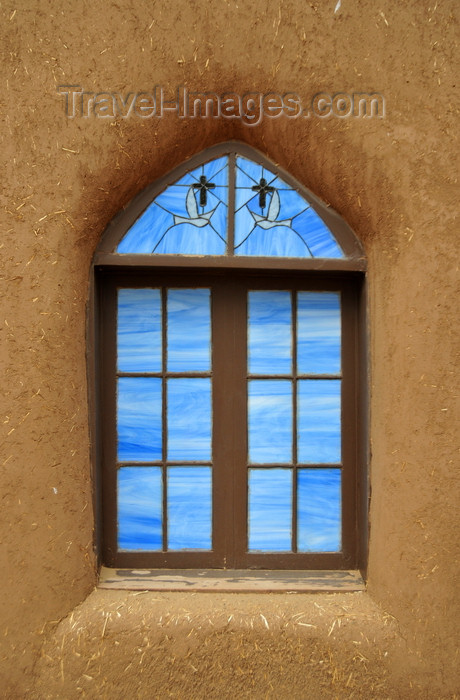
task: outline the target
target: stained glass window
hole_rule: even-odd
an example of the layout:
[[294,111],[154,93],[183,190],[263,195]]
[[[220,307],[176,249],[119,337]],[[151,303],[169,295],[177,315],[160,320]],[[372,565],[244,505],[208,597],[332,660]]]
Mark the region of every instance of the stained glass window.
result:
[[100,379],[95,398],[100,404],[97,428],[101,430],[103,561],[110,566],[145,568],[355,568],[361,563],[366,542],[357,542],[358,523],[366,523],[358,490],[365,481],[364,450],[357,415],[365,412],[359,380],[360,334],[365,337],[364,311],[358,312],[365,261],[361,249],[347,225],[290,176],[247,147],[230,143],[195,158],[144,192],[123,212],[104,237],[95,269],[101,328],[97,340]]
[[153,200],[126,233],[116,248],[117,253],[217,256],[226,255],[272,257],[344,259],[344,253],[330,229],[301,192],[265,166],[241,156],[224,156],[209,161],[192,170],[164,188]]

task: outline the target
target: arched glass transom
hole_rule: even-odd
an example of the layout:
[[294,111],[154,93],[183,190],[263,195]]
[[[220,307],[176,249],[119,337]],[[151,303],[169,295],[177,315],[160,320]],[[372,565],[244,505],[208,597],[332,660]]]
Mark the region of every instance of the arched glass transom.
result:
[[203,162],[163,187],[129,228],[117,246],[116,252],[123,254],[222,256],[243,256],[341,259],[348,257],[346,253],[301,187],[289,178],[290,182],[265,163],[255,161],[238,153],[229,153]]

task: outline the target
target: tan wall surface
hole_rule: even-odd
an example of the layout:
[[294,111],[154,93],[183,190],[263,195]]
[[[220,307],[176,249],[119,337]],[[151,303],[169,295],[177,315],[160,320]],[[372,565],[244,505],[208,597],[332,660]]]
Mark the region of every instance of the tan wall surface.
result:
[[[434,687],[455,690],[456,614],[458,607],[454,576],[458,495],[454,446],[454,303],[455,279],[453,209],[458,194],[455,163],[458,152],[454,105],[455,67],[453,57],[459,27],[456,1],[391,3],[387,0],[343,0],[335,13],[336,1],[308,2],[301,0],[214,2],[104,0],[81,2],[10,0],[1,5],[2,201],[0,210],[2,415],[0,426],[0,521],[3,594],[0,601],[0,674],[6,697],[22,698],[42,642],[55,623],[86,597],[95,584],[92,498],[85,355],[85,311],[91,258],[106,224],[142,187],[206,146],[235,137],[260,149],[332,206],[347,220],[365,245],[369,261],[371,348],[371,521],[369,592],[395,619]],[[160,84],[172,95],[179,84],[196,91],[297,93],[306,99],[318,92],[379,92],[387,99],[384,119],[267,119],[254,127],[224,119],[182,120],[170,114],[162,119],[67,119],[56,85],[80,85],[87,91],[139,92]]]

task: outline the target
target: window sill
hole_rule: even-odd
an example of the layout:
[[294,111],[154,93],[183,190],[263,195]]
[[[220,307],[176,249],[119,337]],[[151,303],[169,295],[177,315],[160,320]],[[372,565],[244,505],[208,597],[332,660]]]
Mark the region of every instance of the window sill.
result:
[[339,571],[335,570],[317,571],[217,570],[162,570],[110,569],[102,566],[98,587],[104,589],[150,591],[237,592],[243,593],[264,592],[268,593],[281,592],[305,593],[314,592],[352,592],[365,590],[365,584],[359,571]]

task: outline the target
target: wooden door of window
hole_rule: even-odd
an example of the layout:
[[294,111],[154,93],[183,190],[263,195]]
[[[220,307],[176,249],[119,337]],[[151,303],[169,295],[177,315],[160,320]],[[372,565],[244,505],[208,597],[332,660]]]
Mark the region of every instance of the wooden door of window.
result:
[[356,548],[356,417],[355,413],[356,301],[353,283],[338,279],[308,280],[305,275],[179,273],[130,275],[108,274],[103,284],[101,361],[103,365],[104,467],[104,556],[106,565],[142,567],[293,568],[340,568],[353,566]]

